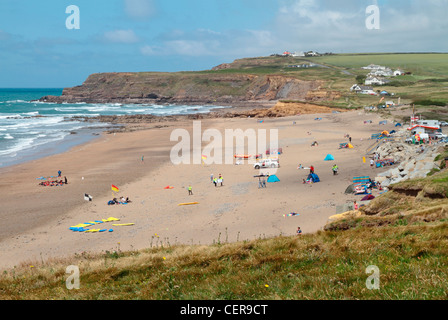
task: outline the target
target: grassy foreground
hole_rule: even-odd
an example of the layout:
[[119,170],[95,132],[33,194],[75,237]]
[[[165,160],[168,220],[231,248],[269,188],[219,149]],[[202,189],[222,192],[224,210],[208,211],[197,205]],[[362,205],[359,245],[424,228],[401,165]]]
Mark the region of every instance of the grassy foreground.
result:
[[[203,246],[175,246],[128,252],[115,252],[98,255],[83,254],[74,260],[56,261],[43,265],[23,266],[3,273],[0,277],[0,299],[81,299],[85,300],[112,299],[214,300],[219,299],[235,300],[280,299],[448,299],[448,293],[448,222],[444,220],[434,222],[406,224],[396,223],[381,227],[358,227],[343,231],[320,231],[315,234]],[[80,272],[80,288],[69,290],[66,286],[66,267],[71,264],[78,265]],[[380,274],[380,288],[376,290],[368,289],[365,284],[372,272],[366,273],[366,268],[370,265],[378,266]]]

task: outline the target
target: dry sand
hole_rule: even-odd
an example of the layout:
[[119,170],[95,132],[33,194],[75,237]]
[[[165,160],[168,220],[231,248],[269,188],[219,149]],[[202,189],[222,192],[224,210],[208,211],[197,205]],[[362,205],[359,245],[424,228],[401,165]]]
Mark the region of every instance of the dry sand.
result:
[[[224,129],[278,129],[279,145],[284,151],[279,157],[281,166],[276,173],[281,182],[269,183],[265,189],[258,189],[258,179],[253,176],[259,173],[249,164],[238,165],[224,164],[171,164],[169,151],[177,142],[170,142],[170,134],[176,127],[191,130],[192,121],[166,123],[166,127],[123,133],[105,134],[97,140],[74,148],[67,152],[11,167],[1,169],[0,193],[5,196],[0,211],[0,269],[22,264],[35,264],[48,259],[72,256],[76,253],[137,249],[163,244],[207,244],[294,234],[299,225],[305,234],[322,229],[329,217],[336,213],[336,206],[361,198],[343,193],[354,176],[365,175],[375,176],[368,162],[363,163],[362,158],[373,141],[369,140],[370,134],[392,129],[392,124],[380,125],[378,115],[355,111],[346,113],[314,114],[267,119],[261,124],[255,118],[210,119],[202,120],[202,129],[215,128],[224,134]],[[94,228],[113,228],[113,232],[84,233],[71,231],[68,227],[88,221],[105,219],[109,217],[119,218],[121,223],[136,223],[132,226],[112,226],[111,222],[100,224]],[[59,168],[70,184],[60,187],[41,187],[37,177],[56,175]],[[112,198],[111,183],[120,187],[119,196],[130,196],[132,204],[107,206],[107,201]],[[297,170],[299,162],[306,167],[313,165],[322,182],[310,185],[302,183],[309,170]],[[224,185],[216,187],[210,182],[210,173],[224,175]],[[346,142],[345,133],[351,134],[354,149],[338,149],[339,143]],[[330,168],[336,162],[341,171],[334,177]],[[330,152],[336,161],[325,162],[324,158]],[[92,194],[93,202],[84,201],[84,193]],[[178,206],[179,203],[197,201],[196,205]],[[290,212],[297,212],[299,216],[283,217]],[[191,183],[193,195],[188,195],[187,187]],[[318,147],[310,147],[313,140],[319,141]],[[373,124],[364,124],[363,120],[372,120]],[[164,189],[168,184],[174,189]]]

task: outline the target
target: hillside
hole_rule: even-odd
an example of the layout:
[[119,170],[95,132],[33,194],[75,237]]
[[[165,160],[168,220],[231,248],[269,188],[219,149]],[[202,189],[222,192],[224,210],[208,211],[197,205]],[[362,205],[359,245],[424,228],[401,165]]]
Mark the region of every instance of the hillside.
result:
[[[375,86],[374,90],[384,90],[394,93],[394,101],[400,97],[402,104],[415,103],[419,111],[433,113],[435,106],[439,112],[441,106],[448,104],[448,70],[445,62],[448,58],[448,54],[425,53],[372,54],[339,54],[316,57],[261,57],[237,59],[231,63],[224,63],[209,70],[185,72],[145,72],[99,73],[90,75],[82,85],[64,89],[61,96],[46,96],[39,100],[50,102],[73,102],[102,103],[107,102],[130,103],[148,103],[163,104],[170,103],[231,105],[235,106],[271,104],[283,100],[301,102],[312,102],[331,107],[345,108],[350,107],[360,107],[379,104],[379,97],[352,93],[349,89],[357,80],[357,76],[365,76],[368,71],[361,68],[372,63],[386,66],[395,70],[399,68],[410,74],[393,78],[391,82],[382,86]],[[312,67],[298,68],[297,65],[313,65]]]

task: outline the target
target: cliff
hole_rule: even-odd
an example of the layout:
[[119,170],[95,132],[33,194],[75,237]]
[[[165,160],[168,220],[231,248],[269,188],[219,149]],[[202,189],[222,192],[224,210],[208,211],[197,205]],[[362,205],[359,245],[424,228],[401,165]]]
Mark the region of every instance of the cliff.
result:
[[119,73],[99,73],[90,75],[82,85],[64,89],[61,96],[44,96],[39,101],[60,103],[64,102],[73,103],[79,102],[92,103],[117,103],[192,104],[209,104],[234,105],[254,102],[262,104],[268,102],[274,102],[280,100],[300,100],[317,101],[328,100],[329,96],[321,88],[325,81],[318,80],[302,80],[292,76],[277,74],[254,74],[242,72],[223,72],[211,70],[197,72],[187,72],[165,73],[153,72]]

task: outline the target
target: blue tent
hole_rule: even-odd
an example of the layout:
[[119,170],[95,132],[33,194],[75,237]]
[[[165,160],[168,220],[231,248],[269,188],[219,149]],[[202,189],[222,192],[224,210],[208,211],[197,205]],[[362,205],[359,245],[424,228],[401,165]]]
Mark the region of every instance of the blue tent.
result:
[[402,126],[401,123],[397,123],[396,122],[395,127],[400,126],[401,127]]
[[280,181],[278,177],[276,175],[272,175],[268,177],[267,181],[268,183],[271,182],[278,182]]
[[307,178],[307,180],[312,180],[313,184],[314,183],[320,182],[320,180],[317,174],[313,173],[310,173]]
[[333,156],[331,154],[327,154],[326,159],[325,157],[324,161],[328,161],[335,160]]

